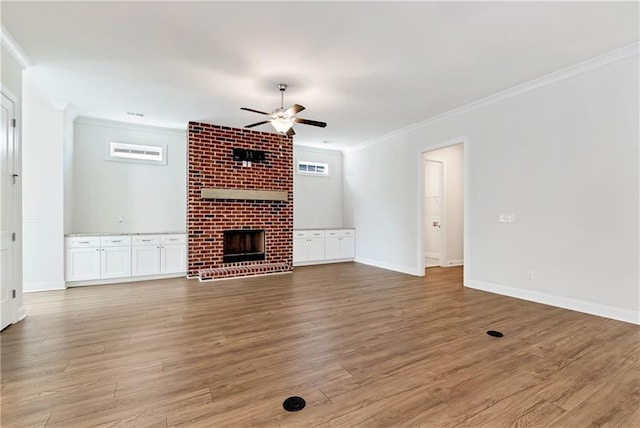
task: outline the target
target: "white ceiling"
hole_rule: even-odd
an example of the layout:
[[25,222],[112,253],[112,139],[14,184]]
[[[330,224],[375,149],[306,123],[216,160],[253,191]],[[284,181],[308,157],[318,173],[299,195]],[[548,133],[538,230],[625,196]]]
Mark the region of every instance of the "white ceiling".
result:
[[[325,129],[296,125],[295,143],[334,149],[352,146],[568,66],[638,41],[638,2],[354,2],[189,2],[101,2],[42,3],[1,1],[2,23],[34,64],[29,72],[43,92],[56,104],[71,103],[80,115],[122,121],[184,128],[189,120],[239,127],[262,120],[263,116],[239,110],[242,106],[269,111],[279,106],[278,82],[286,82],[285,107],[296,102],[308,108],[298,116],[329,123]],[[126,115],[128,111],[145,113],[142,119]],[[270,125],[254,129],[272,131]]]

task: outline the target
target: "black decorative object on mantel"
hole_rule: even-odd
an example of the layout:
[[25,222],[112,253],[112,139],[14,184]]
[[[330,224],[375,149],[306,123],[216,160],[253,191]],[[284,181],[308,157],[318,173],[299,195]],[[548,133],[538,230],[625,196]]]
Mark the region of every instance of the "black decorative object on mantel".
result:
[[243,161],[260,162],[265,161],[266,157],[266,153],[263,151],[247,149],[237,148],[233,148],[232,152],[234,161]]

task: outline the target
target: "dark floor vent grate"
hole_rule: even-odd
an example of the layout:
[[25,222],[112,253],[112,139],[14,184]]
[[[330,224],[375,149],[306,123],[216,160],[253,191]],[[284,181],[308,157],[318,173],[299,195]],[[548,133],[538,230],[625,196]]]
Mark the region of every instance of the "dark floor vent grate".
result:
[[296,396],[294,396],[287,398],[283,403],[283,408],[288,411],[290,412],[294,412],[302,410],[305,407],[306,403],[304,399],[300,397]]

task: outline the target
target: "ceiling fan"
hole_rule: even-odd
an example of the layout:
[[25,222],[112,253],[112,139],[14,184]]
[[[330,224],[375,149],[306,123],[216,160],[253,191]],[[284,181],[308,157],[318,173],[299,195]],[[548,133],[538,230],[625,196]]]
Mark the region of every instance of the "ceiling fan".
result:
[[296,134],[292,127],[294,122],[297,123],[315,126],[324,128],[327,124],[323,122],[311,120],[295,117],[296,114],[305,109],[304,106],[297,104],[292,105],[288,109],[284,109],[283,104],[283,98],[284,92],[287,88],[287,83],[279,83],[278,88],[281,94],[281,106],[270,113],[244,107],[240,109],[269,116],[272,118],[245,126],[245,128],[249,128],[269,123],[280,133],[284,133],[290,137]]

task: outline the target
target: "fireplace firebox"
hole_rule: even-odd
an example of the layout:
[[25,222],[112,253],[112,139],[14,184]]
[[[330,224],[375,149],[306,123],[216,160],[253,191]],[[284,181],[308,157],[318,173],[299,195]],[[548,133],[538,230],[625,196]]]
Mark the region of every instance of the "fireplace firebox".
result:
[[224,236],[223,243],[223,263],[228,263],[248,261],[258,261],[265,260],[265,231],[253,229],[243,229],[239,230],[229,230],[223,231]]

